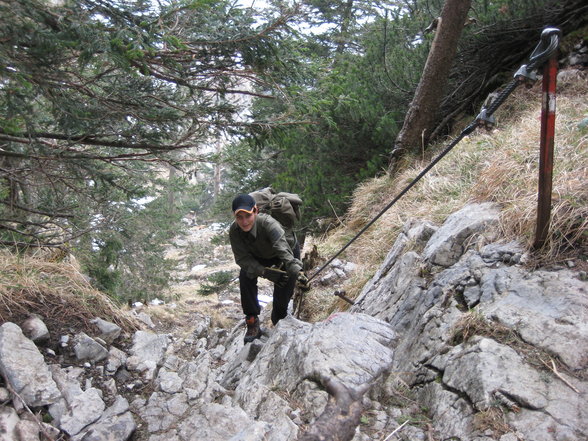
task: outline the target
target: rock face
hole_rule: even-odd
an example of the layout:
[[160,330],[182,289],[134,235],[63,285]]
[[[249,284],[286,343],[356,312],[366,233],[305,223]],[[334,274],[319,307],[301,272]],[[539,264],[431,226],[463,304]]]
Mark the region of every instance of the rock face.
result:
[[[522,256],[520,247],[513,243],[486,243],[493,235],[486,230],[496,221],[497,211],[485,204],[469,206],[453,215],[431,236],[431,225],[409,224],[398,238],[381,269],[364,289],[352,310],[383,319],[398,333],[399,344],[394,353],[393,371],[403,372],[402,378],[428,411],[436,434],[442,439],[478,440],[489,439],[548,441],[588,439],[588,326],[588,284],[576,273],[566,269],[528,271],[520,266]],[[500,416],[498,425],[489,423],[489,415]],[[423,251],[414,250],[415,239]],[[469,250],[462,246],[469,241]]]
[[9,322],[0,326],[0,371],[15,393],[19,395],[24,403],[29,406],[34,407],[52,404],[56,402],[60,396],[57,386],[46,364],[42,355],[32,341],[25,337],[20,327]]
[[423,252],[424,258],[432,264],[443,266],[447,267],[454,264],[463,254],[466,241],[480,231],[485,231],[490,226],[497,223],[499,212],[496,206],[489,203],[484,204],[470,205],[448,217],[445,223],[435,232],[427,243]]
[[[3,356],[2,371],[11,389],[18,390],[29,407],[39,409],[47,405],[53,426],[76,440],[127,440],[139,426],[142,432],[133,439],[150,440],[181,440],[206,439],[212,441],[239,440],[296,440],[307,424],[321,413],[328,399],[323,384],[334,381],[357,397],[373,384],[382,379],[392,363],[395,334],[384,321],[362,314],[339,313],[322,322],[310,325],[288,316],[260,341],[243,346],[243,324],[239,324],[219,342],[218,333],[195,329],[200,340],[196,351],[183,358],[177,355],[185,351],[185,341],[146,331],[137,331],[127,354],[114,346],[110,348],[108,360],[94,359],[100,366],[97,388],[84,378],[88,367],[65,367],[44,364],[43,357],[34,344],[24,336],[16,324],[6,323],[0,327],[0,349]],[[7,408],[0,418],[13,440],[17,440],[16,427],[23,421],[12,408]],[[17,365],[31,366],[26,377],[40,380],[20,387],[26,381],[18,375]],[[92,338],[81,333],[73,339],[72,353],[76,354],[79,342]],[[117,393],[118,389],[130,391],[131,402]],[[143,389],[149,386],[153,391],[146,395],[133,389]]]
[[369,316],[343,313],[332,317],[327,321],[311,325],[289,317],[281,321],[271,334],[256,342],[243,346],[243,326],[237,326],[226,339],[226,351],[218,357],[211,355],[211,351],[203,351],[192,361],[182,365],[174,378],[181,387],[166,392],[163,387],[174,366],[166,368],[158,390],[146,399],[137,399],[131,405],[139,416],[147,423],[150,440],[170,439],[187,441],[193,439],[194,433],[209,440],[293,440],[297,438],[302,425],[320,413],[327,400],[327,393],[322,389],[321,382],[324,377],[334,377],[351,389],[377,381],[390,366],[393,354],[394,334],[387,323]]
[[[495,205],[475,203],[452,215],[441,227],[422,222],[408,222],[374,277],[366,285],[350,311],[332,314],[327,320],[311,324],[288,317],[251,344],[243,345],[244,321],[236,321],[232,329],[212,328],[210,317],[195,316],[191,333],[160,333],[142,329],[120,342],[118,328],[96,318],[96,336],[80,333],[72,338],[60,338],[62,352],[70,354],[68,365],[57,365],[55,354],[36,346],[14,322],[0,325],[0,369],[7,387],[0,389],[2,439],[19,441],[63,437],[77,441],[190,441],[196,439],[211,441],[377,440],[560,441],[588,440],[588,284],[580,274],[566,268],[530,271],[522,266],[526,257],[517,243],[500,243],[493,232],[499,214]],[[334,419],[348,425],[341,432],[327,430]],[[51,425],[35,418],[40,414],[51,416]],[[267,324],[270,315],[264,311],[260,319]]]

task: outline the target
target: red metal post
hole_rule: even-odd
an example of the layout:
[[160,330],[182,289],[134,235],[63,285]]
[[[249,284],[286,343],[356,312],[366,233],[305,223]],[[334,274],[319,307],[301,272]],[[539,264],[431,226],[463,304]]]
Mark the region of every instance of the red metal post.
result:
[[541,124],[540,157],[539,168],[537,221],[534,248],[539,249],[545,244],[549,230],[551,212],[552,178],[554,150],[556,102],[556,86],[558,62],[557,61],[557,51],[547,61],[543,69],[543,90]]

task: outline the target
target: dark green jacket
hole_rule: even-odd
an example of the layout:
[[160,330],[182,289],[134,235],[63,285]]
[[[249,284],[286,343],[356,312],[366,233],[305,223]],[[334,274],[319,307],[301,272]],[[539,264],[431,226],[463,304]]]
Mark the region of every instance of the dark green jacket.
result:
[[292,275],[302,270],[302,262],[293,255],[292,248],[295,244],[295,239],[292,235],[289,245],[285,231],[279,222],[267,214],[259,213],[252,228],[249,232],[243,232],[234,221],[230,227],[229,232],[230,242],[236,263],[252,278],[263,274],[264,266],[257,259],[278,259],[285,264],[285,270]]

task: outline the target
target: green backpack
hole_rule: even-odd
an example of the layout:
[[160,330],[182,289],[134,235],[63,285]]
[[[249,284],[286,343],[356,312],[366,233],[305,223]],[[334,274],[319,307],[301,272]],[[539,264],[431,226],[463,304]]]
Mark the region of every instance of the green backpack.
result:
[[286,231],[292,230],[296,222],[301,220],[301,214],[300,209],[303,202],[297,194],[285,192],[276,193],[271,187],[267,187],[249,194],[255,199],[258,208],[260,212],[269,214],[274,218],[279,221]]

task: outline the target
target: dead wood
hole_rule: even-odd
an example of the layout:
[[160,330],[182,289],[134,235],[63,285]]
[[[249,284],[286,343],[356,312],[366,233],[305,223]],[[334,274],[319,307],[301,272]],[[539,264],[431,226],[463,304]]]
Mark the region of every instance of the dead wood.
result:
[[362,402],[362,397],[370,386],[365,386],[359,389],[353,389],[346,386],[336,379],[322,377],[321,382],[330,396],[323,412],[306,432],[299,437],[297,441],[349,441],[354,437],[356,428],[359,424],[361,415],[363,409]]

